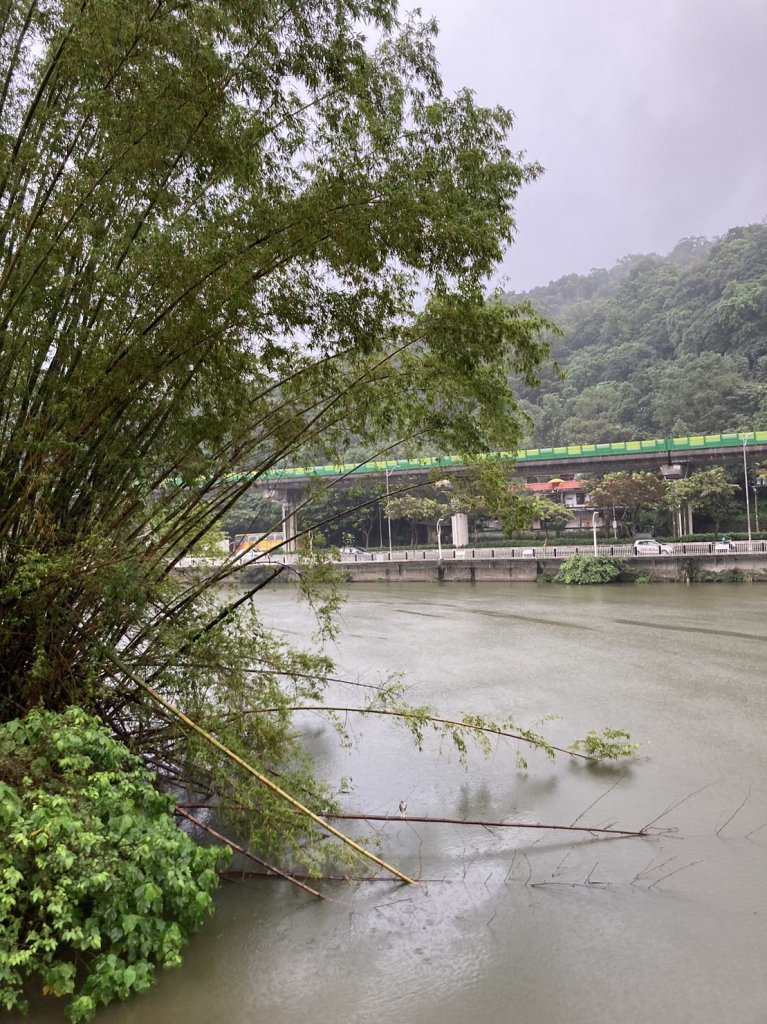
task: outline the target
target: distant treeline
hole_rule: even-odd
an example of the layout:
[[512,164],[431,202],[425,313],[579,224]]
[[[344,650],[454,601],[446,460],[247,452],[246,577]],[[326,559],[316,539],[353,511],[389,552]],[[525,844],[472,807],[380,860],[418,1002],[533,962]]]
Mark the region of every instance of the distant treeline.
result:
[[599,269],[585,275],[572,274],[522,295],[508,295],[509,302],[527,300],[561,327],[564,336],[553,339],[552,353],[563,373],[561,379],[554,368],[547,369],[540,390],[516,389],[535,425],[526,442],[531,445],[560,445],[767,428],[767,223],[732,229],[720,239],[684,238],[668,256],[638,255],[624,257],[611,270]]

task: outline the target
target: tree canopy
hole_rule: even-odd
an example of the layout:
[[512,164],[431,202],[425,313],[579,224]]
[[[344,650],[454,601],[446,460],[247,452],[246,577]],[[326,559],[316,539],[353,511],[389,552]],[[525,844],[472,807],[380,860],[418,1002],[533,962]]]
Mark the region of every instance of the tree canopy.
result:
[[[152,769],[161,784],[226,795],[217,808],[262,855],[315,874],[339,852],[319,839],[331,832],[356,856],[360,849],[319,815],[335,805],[336,789],[316,778],[290,724],[294,706],[319,703],[331,663],[322,655],[290,649],[266,631],[247,601],[270,577],[265,570],[248,590],[222,601],[213,588],[235,571],[232,564],[189,578],[174,570],[264,472],[286,460],[330,460],[345,447],[399,438],[449,451],[513,449],[520,440],[522,416],[508,385],[511,376],[533,389],[547,347],[542,320],[528,304],[510,305],[486,294],[486,282],[514,233],[513,201],[540,169],[509,149],[510,112],[480,107],[469,90],[446,96],[434,57],[435,25],[414,14],[398,21],[394,0],[82,0],[8,0],[0,26],[0,722],[11,722],[36,707],[59,713],[72,704],[94,713]],[[338,600],[326,566],[309,559],[298,569],[302,586],[312,579],[320,613]],[[373,703],[400,706],[398,691],[385,687]],[[85,724],[84,754],[97,734]]]
[[656,474],[649,472],[630,473],[623,471],[609,473],[589,487],[591,504],[606,511],[611,509],[619,511],[623,520],[633,527],[638,511],[653,509],[663,501],[668,486],[666,482]]
[[251,479],[298,451],[328,458],[352,438],[427,436],[450,451],[510,447],[520,433],[506,374],[519,373],[531,385],[546,349],[533,311],[487,299],[484,283],[513,234],[512,203],[521,185],[539,170],[508,151],[509,113],[479,107],[467,90],[450,99],[442,92],[434,52],[435,26],[414,16],[399,24],[387,0],[251,3],[246,0],[183,2],[10,3],[2,36],[4,81],[0,110],[0,224],[4,256],[0,292],[0,524],[3,678],[4,718],[37,704],[61,707],[104,671],[100,645],[122,646],[125,659],[161,665],[184,644],[163,635],[163,627],[197,606],[187,592],[156,605],[172,565],[213,525],[250,482],[226,483],[229,471],[248,467]]
[[732,514],[734,506],[734,494],[740,488],[728,480],[723,467],[715,467],[708,470],[702,470],[687,477],[670,483],[664,499],[664,506],[672,511],[676,511],[688,505],[689,509],[713,520],[715,533],[719,531],[719,525],[727,516]]

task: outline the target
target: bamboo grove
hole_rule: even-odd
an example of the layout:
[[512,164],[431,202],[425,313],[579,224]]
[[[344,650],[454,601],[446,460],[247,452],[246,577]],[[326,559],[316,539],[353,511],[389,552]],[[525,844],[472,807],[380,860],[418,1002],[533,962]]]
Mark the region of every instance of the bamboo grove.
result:
[[[393,0],[3,0],[0,17],[0,724],[73,707],[95,717],[143,763],[163,789],[219,801],[219,815],[264,863],[317,875],[340,846],[327,844],[324,812],[338,810],[334,788],[316,777],[291,729],[292,707],[320,703],[331,663],[322,653],[292,649],[263,627],[248,593],[221,590],[231,564],[190,580],[174,571],[262,474],[283,462],[328,461],[352,445],[413,439],[442,451],[510,450],[520,442],[520,414],[506,383],[512,376],[532,387],[547,349],[546,324],[528,305],[510,306],[487,294],[487,281],[514,233],[513,201],[541,169],[508,149],[511,114],[478,106],[468,90],[449,98],[442,89],[435,54],[435,26],[414,16],[398,20]],[[339,594],[319,559],[299,571],[328,629]],[[368,708],[404,710],[398,690],[385,688]],[[129,964],[106,997],[136,989],[141,979]],[[55,975],[51,991],[70,991],[71,977]]]

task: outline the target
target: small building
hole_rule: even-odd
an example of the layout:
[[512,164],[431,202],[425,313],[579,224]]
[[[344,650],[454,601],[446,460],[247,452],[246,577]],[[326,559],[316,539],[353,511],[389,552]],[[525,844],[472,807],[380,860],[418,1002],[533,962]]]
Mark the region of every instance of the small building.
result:
[[[561,504],[573,513],[573,519],[566,524],[565,529],[574,530],[591,529],[593,508],[589,505],[590,498],[587,487],[589,482],[585,480],[554,478],[545,482],[529,482],[525,484],[525,488],[539,496]],[[533,525],[533,529],[543,529],[542,524],[536,520]],[[597,525],[601,525],[601,518],[598,518]]]

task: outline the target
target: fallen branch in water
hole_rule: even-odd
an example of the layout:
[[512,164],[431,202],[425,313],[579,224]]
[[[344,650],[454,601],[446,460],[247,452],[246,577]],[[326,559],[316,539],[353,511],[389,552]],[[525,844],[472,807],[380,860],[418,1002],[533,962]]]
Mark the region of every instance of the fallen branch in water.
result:
[[745,797],[739,805],[726,820],[716,831],[715,833],[718,837],[726,827],[735,817],[744,806],[749,799],[752,791],[749,789]]
[[666,807],[667,808],[645,825],[642,829],[648,829],[668,813],[680,806],[688,800],[711,787],[712,783],[708,783],[689,793],[683,797]]
[[[322,899],[326,898],[319,892],[292,875],[269,863],[223,835],[177,806],[174,810],[174,814],[178,815],[201,829],[207,834],[236,852],[265,868],[267,875],[275,875],[297,886],[309,894]],[[230,873],[222,870],[221,875],[227,875]]]
[[[646,826],[639,830],[622,830],[609,827],[597,827],[520,822],[490,821],[479,819],[457,819],[397,814],[391,815],[380,815],[344,812],[332,813],[327,812],[324,817],[333,819],[390,822],[401,822],[435,824],[466,825],[490,828],[508,828],[575,831],[616,835],[630,837],[645,837],[668,833],[669,829],[662,829],[657,832],[650,832],[650,826]],[[185,803],[177,806],[185,808],[213,809],[213,805],[206,803]]]
[[628,837],[647,837],[651,835],[646,827],[641,830],[625,830],[610,828],[524,822],[490,821],[479,819],[463,819],[441,818],[397,814],[393,815],[378,815],[359,813],[327,813],[325,817],[335,819],[386,822],[400,822],[434,824],[466,825],[490,828],[506,828],[571,831],[606,834]]

